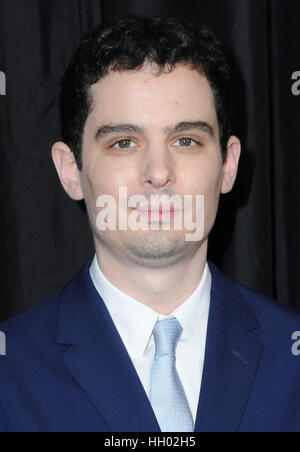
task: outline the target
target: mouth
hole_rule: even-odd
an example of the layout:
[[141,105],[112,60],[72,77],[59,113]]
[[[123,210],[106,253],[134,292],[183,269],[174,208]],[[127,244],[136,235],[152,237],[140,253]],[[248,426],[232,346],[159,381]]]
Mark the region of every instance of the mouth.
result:
[[152,216],[159,217],[159,219],[163,219],[166,218],[166,219],[174,217],[175,213],[179,211],[178,209],[173,209],[175,208],[171,206],[167,206],[153,207],[146,206],[144,207],[140,207],[136,209],[141,216],[148,216],[148,218]]

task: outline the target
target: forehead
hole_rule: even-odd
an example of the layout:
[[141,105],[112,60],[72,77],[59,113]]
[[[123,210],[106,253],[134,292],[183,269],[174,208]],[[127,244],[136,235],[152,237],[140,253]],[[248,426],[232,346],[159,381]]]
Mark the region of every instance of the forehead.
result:
[[165,72],[157,76],[157,69],[148,63],[141,69],[136,71],[110,72],[102,79],[90,87],[90,93],[92,97],[92,106],[89,120],[126,121],[132,120],[146,123],[150,126],[162,125],[171,121],[186,119],[194,119],[213,122],[217,119],[213,92],[206,77],[195,70],[183,65],[176,66],[171,72]]

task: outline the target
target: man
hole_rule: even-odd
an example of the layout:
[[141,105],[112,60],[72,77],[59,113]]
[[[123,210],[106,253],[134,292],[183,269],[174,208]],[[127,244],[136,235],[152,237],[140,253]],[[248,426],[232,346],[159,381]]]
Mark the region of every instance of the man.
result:
[[[230,67],[220,45],[211,33],[197,30],[183,21],[165,17],[145,18],[129,17],[110,24],[103,24],[84,38],[66,70],[61,88],[60,105],[63,142],[54,143],[52,150],[53,161],[64,189],[73,200],[85,200],[95,242],[96,254],[63,289],[35,307],[1,325],[7,341],[7,355],[1,358],[0,381],[0,430],[5,431],[24,431],[189,432],[198,431],[251,432],[300,431],[300,360],[292,351],[292,336],[300,327],[299,316],[245,287],[229,280],[207,259],[208,238],[216,217],[220,195],[230,192],[235,182],[241,150],[240,140],[232,133],[232,104]],[[117,201],[104,212],[110,226],[125,220],[125,227],[102,227],[106,224],[101,214],[105,199]],[[175,195],[182,201],[187,194],[192,197],[192,204],[166,204],[166,200]],[[190,224],[203,226],[199,238],[187,240]],[[193,220],[176,229],[175,221],[182,211]],[[148,228],[128,227],[133,217],[139,217]],[[142,204],[132,204],[129,199],[136,195]],[[120,188],[126,189],[126,203],[121,199]]]

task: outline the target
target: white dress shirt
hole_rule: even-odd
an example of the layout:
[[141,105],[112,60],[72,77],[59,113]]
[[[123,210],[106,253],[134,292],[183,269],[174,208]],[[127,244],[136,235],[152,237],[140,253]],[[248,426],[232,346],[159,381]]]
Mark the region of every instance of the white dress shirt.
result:
[[105,304],[125,346],[147,395],[149,399],[151,366],[155,355],[155,345],[152,333],[154,326],[157,321],[173,316],[178,320],[182,327],[183,331],[176,349],[176,368],[184,388],[194,421],[195,423],[202,378],[210,300],[211,286],[211,275],[207,262],[205,266],[201,281],[190,297],[168,316],[160,314],[125,293],[112,284],[104,275],[100,269],[96,255],[90,268],[90,274],[95,287]]

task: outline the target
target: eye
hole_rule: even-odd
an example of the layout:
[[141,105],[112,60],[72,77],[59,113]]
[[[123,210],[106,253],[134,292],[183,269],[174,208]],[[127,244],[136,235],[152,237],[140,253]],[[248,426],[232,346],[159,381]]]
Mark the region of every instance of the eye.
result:
[[128,149],[132,148],[131,144],[134,145],[133,141],[129,139],[124,139],[120,140],[111,146],[113,148],[121,150],[122,149]]
[[[199,144],[199,143],[192,139],[187,137],[183,137],[179,139],[173,144],[176,146],[187,148],[192,147],[195,147],[191,145],[194,144],[195,145]],[[176,145],[176,143],[179,143],[179,145]]]

